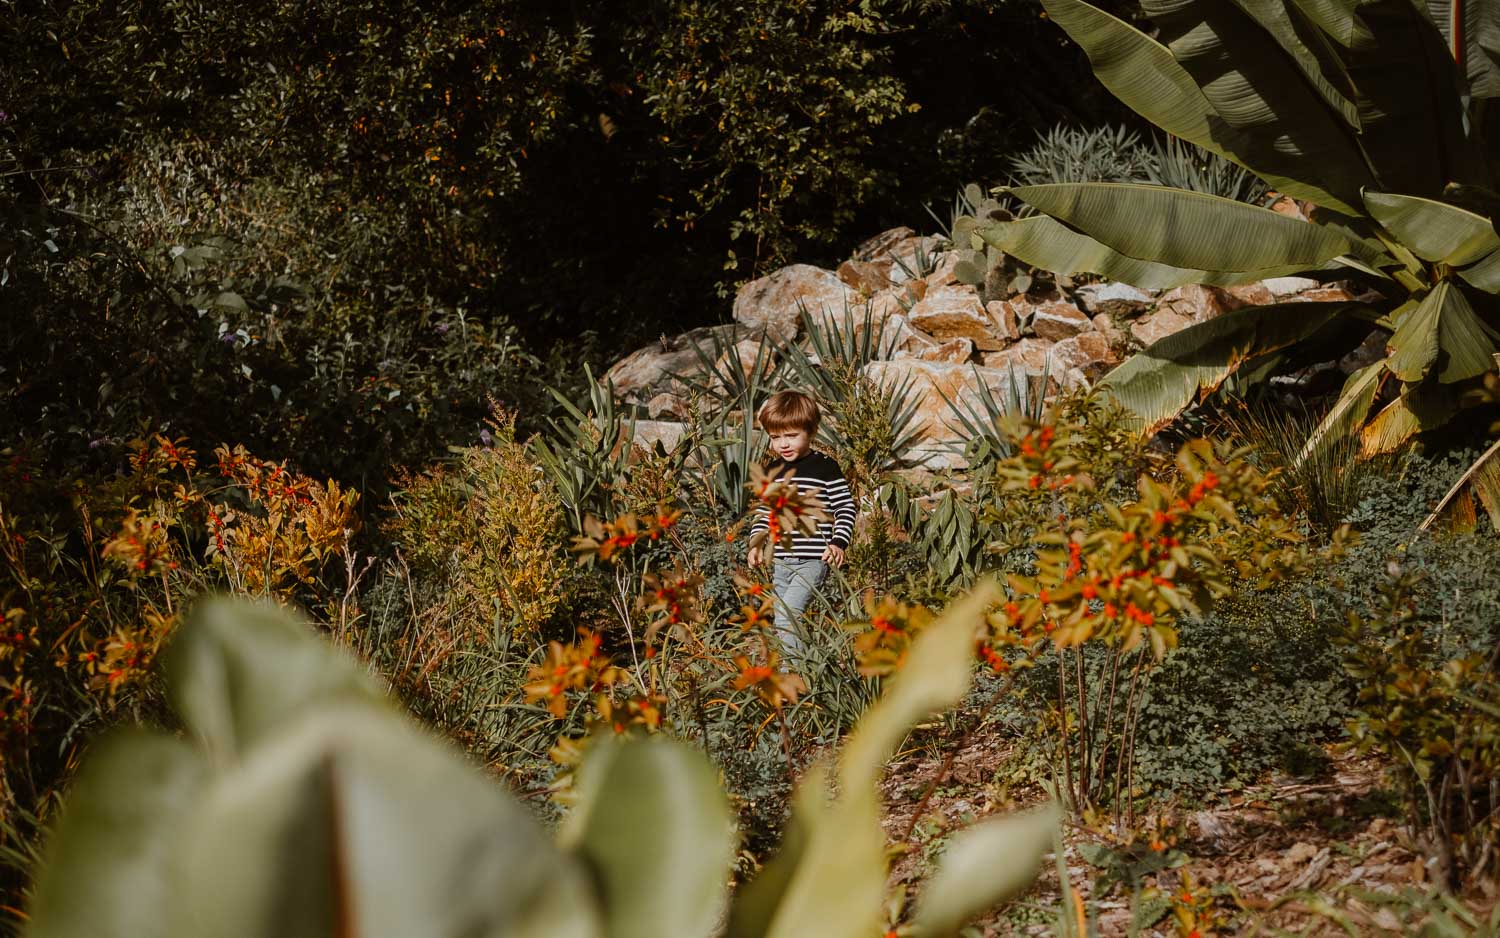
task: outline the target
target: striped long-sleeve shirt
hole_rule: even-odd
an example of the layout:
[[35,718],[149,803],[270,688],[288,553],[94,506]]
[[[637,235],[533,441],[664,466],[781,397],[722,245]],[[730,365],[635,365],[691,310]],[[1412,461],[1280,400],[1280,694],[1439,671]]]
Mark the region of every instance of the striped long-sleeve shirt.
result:
[[[821,522],[816,536],[793,532],[790,548],[777,547],[778,557],[799,559],[820,559],[829,543],[846,550],[851,538],[856,516],[856,507],[847,483],[837,462],[822,452],[810,451],[804,456],[791,462],[775,459],[765,467],[769,475],[779,478],[789,474],[791,481],[801,493],[818,495],[833,520]],[[756,510],[750,533],[752,537],[768,528],[768,514],[766,508]]]

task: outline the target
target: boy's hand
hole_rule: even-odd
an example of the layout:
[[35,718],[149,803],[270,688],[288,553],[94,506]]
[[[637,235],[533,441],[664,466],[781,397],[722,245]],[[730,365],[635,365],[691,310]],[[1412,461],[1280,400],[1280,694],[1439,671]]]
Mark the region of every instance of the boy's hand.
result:
[[833,567],[838,567],[843,564],[845,557],[845,550],[833,544],[829,544],[825,549],[822,556],[823,561]]
[[762,561],[762,551],[760,545],[750,546],[747,555],[747,562],[750,567],[755,567],[760,565]]

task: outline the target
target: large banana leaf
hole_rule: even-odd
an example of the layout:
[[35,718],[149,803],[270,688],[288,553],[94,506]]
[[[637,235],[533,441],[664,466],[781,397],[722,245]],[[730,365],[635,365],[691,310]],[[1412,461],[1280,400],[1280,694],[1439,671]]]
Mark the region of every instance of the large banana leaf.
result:
[[1370,214],[1418,256],[1425,260],[1459,266],[1479,263],[1500,249],[1500,238],[1489,219],[1464,209],[1435,200],[1400,194],[1367,191],[1363,197]]
[[1355,141],[1364,154],[1379,189],[1435,197],[1451,181],[1483,181],[1486,173],[1465,127],[1460,76],[1437,31],[1412,0],[1379,0],[1361,4],[1357,14],[1371,36],[1368,41],[1357,42],[1340,54],[1352,86],[1358,90],[1361,130]]
[[1350,250],[1348,241],[1334,231],[1226,198],[1167,187],[1135,184],[1083,183],[1014,187],[1009,192],[1042,212],[1078,230],[1119,253],[1142,260],[1178,268],[1229,271],[1245,271],[1277,268],[1313,269]]
[[1447,386],[1430,381],[1419,384],[1405,385],[1400,396],[1388,403],[1361,431],[1361,451],[1367,457],[1395,451],[1417,433],[1441,427],[1457,413],[1458,396]]
[[1118,252],[1046,215],[1036,215],[1015,221],[995,223],[977,230],[987,243],[1033,266],[1060,274],[1090,273],[1150,290],[1163,290],[1194,283],[1225,287],[1303,272],[1308,266],[1300,264],[1245,271],[1186,269],[1137,259]]
[[1450,52],[1467,81],[1469,93],[1478,98],[1500,97],[1500,5],[1491,0],[1426,0],[1427,10],[1444,38]]
[[1360,189],[1376,182],[1348,124],[1331,112],[1277,41],[1230,0],[1143,0],[1143,9],[1160,29],[1159,40],[1169,48],[1178,64],[1191,75],[1218,115],[1244,138],[1235,145],[1236,155],[1250,167],[1302,179],[1336,196],[1343,205],[1357,205]]
[[1292,0],[1296,7],[1304,16],[1340,46],[1346,49],[1373,41],[1373,35],[1359,15],[1361,9],[1380,0]]
[[1067,31],[1089,57],[1097,77],[1122,102],[1173,136],[1181,137],[1250,169],[1281,193],[1353,214],[1358,212],[1357,188],[1341,184],[1331,187],[1310,176],[1297,160],[1255,141],[1221,118],[1191,75],[1176,60],[1169,49],[1128,24],[1082,0],[1042,0],[1049,16]]
[[1282,0],[1232,0],[1240,10],[1271,36],[1329,108],[1335,112],[1352,130],[1359,131],[1361,127],[1357,91],[1352,85],[1333,45],[1295,5]]
[[1107,375],[1100,383],[1136,416],[1148,433],[1170,422],[1187,406],[1212,391],[1245,362],[1305,340],[1339,316],[1361,308],[1360,304],[1338,303],[1290,303],[1246,308],[1234,311],[1174,333],[1152,344]]
[[1436,365],[1440,383],[1450,384],[1483,374],[1493,367],[1492,356],[1496,350],[1495,341],[1499,336],[1477,316],[1461,289],[1448,280],[1443,280],[1417,306],[1402,318],[1391,340],[1390,370],[1404,382],[1415,383],[1424,380]]
[[1500,293],[1500,251],[1496,251],[1471,265],[1459,269],[1455,272],[1468,283],[1487,293]]

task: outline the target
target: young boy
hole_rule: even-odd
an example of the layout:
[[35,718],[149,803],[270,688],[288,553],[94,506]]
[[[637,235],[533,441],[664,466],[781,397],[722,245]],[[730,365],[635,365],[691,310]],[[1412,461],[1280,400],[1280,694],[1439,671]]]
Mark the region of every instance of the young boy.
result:
[[[805,393],[788,390],[773,395],[758,411],[757,422],[770,437],[770,448],[775,457],[765,468],[770,476],[787,477],[800,493],[818,495],[833,520],[821,523],[816,534],[793,533],[789,548],[764,543],[750,547],[747,559],[751,567],[773,559],[772,585],[776,601],[774,627],[786,658],[799,658],[805,646],[799,624],[815,590],[825,576],[829,566],[841,566],[855,525],[856,507],[840,467],[832,458],[811,448],[821,416],[817,403]],[[768,528],[768,513],[759,508],[750,531],[751,539]]]

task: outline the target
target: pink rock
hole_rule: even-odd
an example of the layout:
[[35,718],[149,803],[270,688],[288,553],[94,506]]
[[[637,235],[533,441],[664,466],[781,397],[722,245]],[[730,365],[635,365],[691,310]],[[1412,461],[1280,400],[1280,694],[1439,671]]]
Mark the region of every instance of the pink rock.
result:
[[1269,305],[1277,302],[1277,295],[1263,282],[1255,282],[1248,284],[1240,285],[1226,288],[1226,292],[1238,302],[1238,306],[1252,306]]
[[1092,318],[1094,330],[1105,338],[1116,354],[1122,353],[1129,345],[1129,334],[1117,323],[1112,315],[1108,313],[1101,313]]
[[1148,346],[1193,324],[1193,320],[1171,309],[1160,309],[1132,323],[1130,329],[1132,336],[1143,345]]
[[653,397],[647,404],[647,410],[649,417],[653,420],[659,420],[664,417],[668,417],[683,420],[689,416],[689,408],[686,402],[679,396],[669,392],[663,392]]
[[733,305],[733,320],[748,326],[762,328],[780,341],[790,341],[797,336],[800,326],[800,308],[804,307],[815,319],[825,311],[840,314],[849,303],[859,300],[835,273],[808,265],[799,264],[783,268],[746,284],[739,290]]
[[682,379],[704,372],[701,356],[713,357],[716,343],[730,343],[760,334],[736,325],[699,328],[671,338],[664,337],[622,358],[606,372],[605,378],[613,384],[616,394],[628,399],[643,399],[653,396],[662,389],[679,390],[685,387]]
[[1195,323],[1200,323],[1216,317],[1227,311],[1246,305],[1223,289],[1196,284],[1191,284],[1176,288],[1162,295],[1158,303],[1157,310],[1168,309]]
[[1028,337],[1001,351],[988,353],[982,356],[984,367],[1006,370],[1013,368],[1020,374],[1039,375],[1045,370],[1052,370],[1050,363],[1050,351],[1054,344],[1051,340],[1034,337]]
[[1036,308],[1031,320],[1031,330],[1039,338],[1059,341],[1093,329],[1092,323],[1084,313],[1071,304],[1064,302],[1044,304]]
[[958,284],[954,271],[960,261],[958,253],[954,251],[946,251],[941,256],[936,268],[924,278],[929,290],[936,288]]
[[847,260],[840,265],[837,271],[839,279],[858,292],[865,295],[875,294],[889,287],[888,274],[891,266],[889,262],[883,264],[871,261]]
[[912,325],[939,339],[962,337],[971,339],[979,349],[998,349],[1004,342],[995,334],[990,318],[981,305],[977,294],[972,287],[959,285],[939,287],[928,291],[910,310],[909,317]]
[[974,353],[974,344],[971,339],[964,337],[956,337],[937,342],[932,346],[916,353],[915,357],[921,360],[934,362],[961,363],[968,362]]
[[886,230],[863,242],[857,247],[851,259],[859,261],[872,261],[883,255],[888,255],[892,247],[899,243],[915,236],[915,232],[910,228],[902,226]]
[[1087,380],[1092,381],[1103,375],[1109,367],[1119,362],[1113,351],[1107,338],[1098,332],[1086,332],[1058,342],[1050,349],[1054,369],[1058,369],[1065,375],[1076,370]]
[[1008,301],[1000,300],[993,300],[985,304],[985,308],[990,317],[996,331],[1002,338],[1013,341],[1020,338],[1019,320],[1014,308]]

